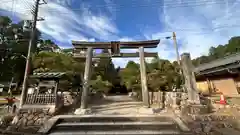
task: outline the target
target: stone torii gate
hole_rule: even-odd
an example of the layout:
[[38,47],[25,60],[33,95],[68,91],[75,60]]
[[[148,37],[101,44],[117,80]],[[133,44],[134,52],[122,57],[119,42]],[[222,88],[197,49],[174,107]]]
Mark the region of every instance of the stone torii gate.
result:
[[[157,52],[150,53],[144,52],[144,48],[156,48],[160,42],[160,40],[148,40],[148,41],[126,42],[115,41],[109,42],[92,42],[76,41],[72,41],[72,43],[74,47],[73,57],[79,59],[86,59],[85,66],[83,89],[81,100],[81,105],[79,109],[77,109],[75,113],[78,114],[86,113],[86,111],[88,108],[87,104],[89,87],[89,83],[91,74],[92,62],[93,58],[97,58],[120,57],[126,58],[127,57],[140,57],[140,71],[141,75],[142,97],[144,105],[144,106],[149,107],[149,97],[147,85],[146,72],[145,61],[145,57],[153,57],[158,56]],[[93,54],[93,49],[110,49],[109,53],[97,54]],[[139,52],[131,53],[121,53],[120,50],[122,49],[139,49]]]

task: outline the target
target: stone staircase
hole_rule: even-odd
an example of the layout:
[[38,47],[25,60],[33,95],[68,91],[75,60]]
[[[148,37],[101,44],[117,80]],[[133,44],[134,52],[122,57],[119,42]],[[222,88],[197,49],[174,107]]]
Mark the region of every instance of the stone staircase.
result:
[[111,115],[95,116],[97,115],[91,116],[71,116],[64,116],[60,117],[52,123],[52,125],[50,129],[43,131],[50,135],[88,135],[86,134],[93,135],[127,135],[125,134],[132,135],[186,135],[190,135],[190,132],[184,131],[178,123],[172,117],[162,116],[130,116],[124,115],[120,116]]

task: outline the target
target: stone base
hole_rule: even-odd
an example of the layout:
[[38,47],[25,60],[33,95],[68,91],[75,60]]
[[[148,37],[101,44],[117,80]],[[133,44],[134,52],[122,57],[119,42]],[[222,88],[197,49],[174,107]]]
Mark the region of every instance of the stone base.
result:
[[6,116],[1,116],[0,121],[0,127],[7,127],[9,124],[10,126],[10,124],[14,117],[13,115],[4,115]]
[[38,126],[41,125],[48,120],[48,119],[52,117],[52,114],[50,113],[49,112],[50,109],[23,109],[19,111],[17,115],[13,118],[12,125],[16,125],[18,127],[34,126]]
[[210,113],[212,111],[210,111],[208,106],[206,105],[197,104],[193,104],[191,105],[187,105],[182,108],[181,109],[181,113],[182,115],[191,114],[195,115],[204,114]]
[[177,109],[176,110],[175,108],[174,113],[179,114],[181,113],[181,110]]
[[147,114],[145,115],[154,114],[164,113],[168,111],[166,109],[158,108],[154,108],[142,107],[140,108],[139,108],[137,113],[141,115],[144,115]]
[[138,111],[139,114],[153,114],[154,113],[152,108],[149,108],[144,106],[144,107],[139,108]]
[[79,115],[87,115],[92,113],[92,110],[89,108],[85,109],[79,108],[75,110],[74,114]]
[[175,104],[174,104],[170,107],[175,110],[179,110],[180,108],[180,106]]

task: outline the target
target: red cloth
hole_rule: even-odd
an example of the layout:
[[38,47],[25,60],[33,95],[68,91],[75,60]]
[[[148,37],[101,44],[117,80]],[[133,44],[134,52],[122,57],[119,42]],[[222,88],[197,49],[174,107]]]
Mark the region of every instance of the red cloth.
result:
[[15,102],[15,98],[14,97],[12,98],[6,97],[8,98],[4,98],[9,102],[7,103],[14,103]]
[[227,104],[227,103],[223,94],[221,94],[220,98],[220,102],[219,103],[224,105]]

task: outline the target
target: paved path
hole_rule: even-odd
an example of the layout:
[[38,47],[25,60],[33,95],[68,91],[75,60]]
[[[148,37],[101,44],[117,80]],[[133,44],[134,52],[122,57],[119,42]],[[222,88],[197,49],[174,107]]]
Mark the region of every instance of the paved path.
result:
[[122,95],[120,96],[108,96],[103,99],[93,102],[90,105],[91,108],[93,113],[95,114],[118,115],[140,115],[153,114],[153,109],[149,108],[146,108],[142,106],[142,102],[136,101],[129,97],[129,96]]

